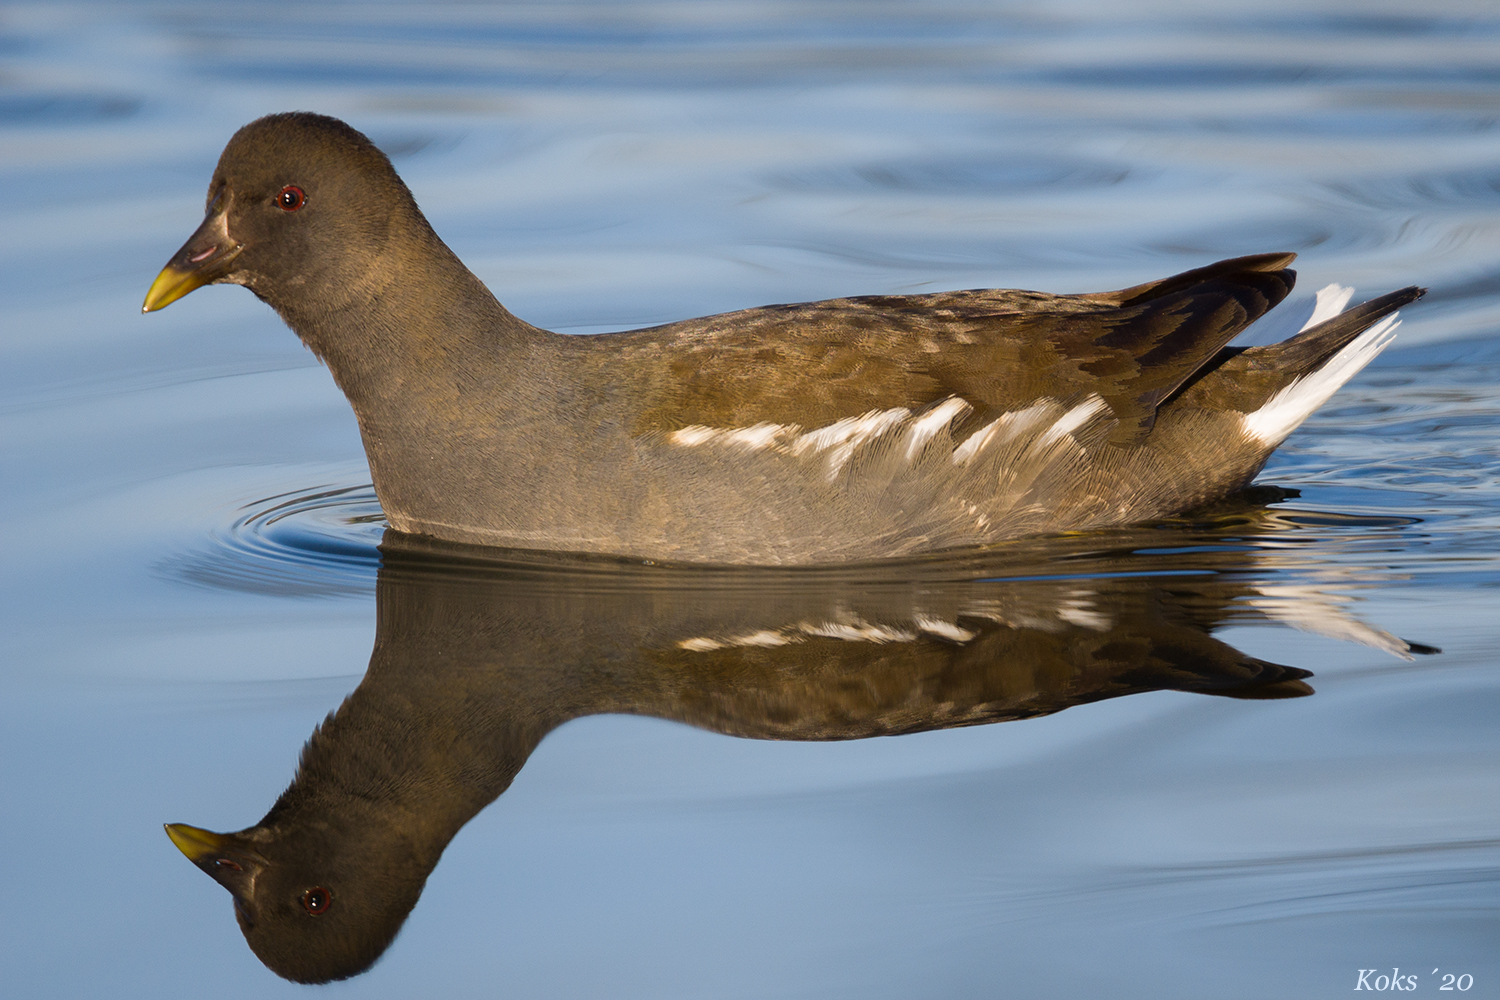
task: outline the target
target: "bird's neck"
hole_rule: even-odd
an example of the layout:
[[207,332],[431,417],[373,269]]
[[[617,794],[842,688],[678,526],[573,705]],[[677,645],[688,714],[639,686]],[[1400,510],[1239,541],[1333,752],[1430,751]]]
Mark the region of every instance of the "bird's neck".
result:
[[391,412],[409,412],[418,397],[453,398],[471,384],[477,372],[504,370],[503,359],[551,336],[513,316],[419,217],[401,223],[402,238],[386,239],[378,251],[351,258],[351,267],[341,274],[339,285],[270,302],[294,331],[323,360],[360,417],[379,419]]
[[[296,301],[271,302],[302,340],[322,359],[355,411],[376,492],[392,525],[409,530],[422,530],[421,516],[443,511],[444,493],[456,490],[456,479],[434,473],[450,455],[472,454],[476,442],[488,441],[528,412],[524,396],[528,388],[550,380],[536,377],[539,369],[546,370],[562,336],[535,328],[510,314],[420,218],[420,225],[407,226],[407,238],[389,240],[347,270],[348,279],[320,294],[288,296]],[[485,465],[469,466],[482,474]]]
[[466,585],[462,577],[448,583],[427,573],[400,576],[383,567],[377,595],[377,630],[369,670],[360,685],[306,743],[296,778],[261,822],[266,827],[290,820],[328,823],[377,821],[393,828],[432,866],[460,828],[507,789],[543,737],[565,721],[601,709],[587,679],[562,677],[547,668],[546,641],[539,656],[536,634],[551,635],[526,618],[506,615],[507,602],[490,587]]
[[[507,788],[552,724],[499,710],[489,702],[490,691],[477,699],[465,697],[462,681],[439,682],[437,695],[418,690],[420,684],[433,682],[432,671],[417,670],[411,684],[389,676],[366,679],[324,723],[305,746],[295,779],[259,824],[264,827],[311,822],[322,825],[382,825],[397,834],[430,869],[460,828]],[[429,655],[441,657],[441,650],[429,650]]]

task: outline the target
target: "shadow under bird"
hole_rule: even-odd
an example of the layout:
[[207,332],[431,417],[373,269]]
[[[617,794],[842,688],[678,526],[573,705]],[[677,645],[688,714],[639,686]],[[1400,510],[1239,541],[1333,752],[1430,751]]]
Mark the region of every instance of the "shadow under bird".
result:
[[1125,525],[1188,510],[1243,488],[1293,429],[1391,341],[1397,309],[1424,294],[1411,286],[1342,312],[1321,308],[1301,333],[1275,345],[1237,349],[1225,345],[1289,294],[1291,252],[1242,257],[1117,291],[1072,296],[997,289],[851,298],[757,308],[614,334],[566,337],[537,328],[510,314],[435,234],[389,161],[367,138],[340,120],[289,112],[252,121],[231,138],[210,181],[205,220],[153,283],[143,306],[149,313],[208,283],[242,284],[268,303],[325,363],[355,410],[381,506],[393,528],[463,543],[700,563],[790,565],[872,560],[995,543],[1029,535]]
[[594,557],[467,548],[387,530],[378,581],[376,637],[366,677],[308,741],[291,785],[256,825],[227,835],[177,823],[166,827],[175,845],[233,895],[237,920],[254,953],[278,975],[306,983],[346,978],[366,970],[390,945],[452,837],[506,788],[547,733],[571,719],[607,712],[660,717],[739,737],[784,740],[847,740],[1033,718],[1085,703],[1148,691],[1177,690],[1253,700],[1310,695],[1308,672],[1251,657],[1210,635],[1222,625],[1277,620],[1360,641],[1403,657],[1428,651],[1350,617],[1334,583],[1289,588],[1274,567],[1281,553],[1249,550],[1241,541],[1255,525],[1241,521],[1219,534],[1176,538],[1180,553],[1141,557],[1171,542],[1161,530],[1049,541],[1050,548],[977,554],[827,571],[648,566]]

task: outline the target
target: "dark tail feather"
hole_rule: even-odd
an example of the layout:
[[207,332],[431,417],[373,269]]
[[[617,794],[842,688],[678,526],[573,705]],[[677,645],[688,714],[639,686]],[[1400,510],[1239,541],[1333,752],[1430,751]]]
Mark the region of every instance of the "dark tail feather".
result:
[[1246,256],[1224,260],[1165,278],[1116,291],[1077,296],[1123,306],[1136,305],[1213,281],[1227,279],[1244,281],[1248,275],[1258,272],[1275,275],[1275,280],[1281,287],[1276,291],[1267,290],[1272,305],[1284,298],[1294,284],[1296,273],[1287,269],[1297,255],[1289,252]]
[[1315,370],[1349,344],[1352,340],[1386,316],[1424,296],[1427,290],[1416,286],[1410,286],[1372,299],[1277,344],[1248,349],[1243,353],[1257,361],[1261,353],[1274,360],[1275,368],[1289,381]]
[[1185,405],[1217,410],[1256,411],[1279,391],[1322,368],[1362,334],[1395,311],[1425,295],[1425,289],[1411,286],[1370,300],[1280,343],[1243,349],[1225,348],[1163,405]]
[[1282,253],[1227,260],[1125,290],[1075,297],[1114,306],[1117,312],[1100,330],[1090,328],[1090,343],[1079,348],[1080,355],[1098,353],[1090,369],[1100,374],[1109,369],[1123,373],[1112,381],[1100,378],[1100,391],[1119,421],[1109,440],[1123,446],[1137,444],[1152,428],[1160,405],[1245,328],[1280,303],[1293,287],[1296,273],[1285,267],[1295,255]]

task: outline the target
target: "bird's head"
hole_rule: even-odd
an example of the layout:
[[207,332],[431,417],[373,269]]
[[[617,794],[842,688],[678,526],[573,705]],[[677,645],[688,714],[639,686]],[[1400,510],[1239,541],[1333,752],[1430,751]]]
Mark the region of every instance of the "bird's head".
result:
[[340,120],[303,111],[266,116],[241,128],[226,146],[209,185],[204,221],[155,279],[144,301],[143,312],[156,311],[207,283],[243,284],[285,315],[289,303],[315,303],[320,310],[335,310],[381,283],[383,263],[395,233],[421,217],[410,194],[386,157],[368,138]]
[[351,977],[367,970],[388,947],[420,895],[430,869],[410,843],[387,827],[344,828],[310,823],[269,828],[261,827],[223,835],[183,824],[168,824],[165,829],[175,845],[194,863],[233,894],[236,917],[252,951],[274,973],[296,982],[319,983]]

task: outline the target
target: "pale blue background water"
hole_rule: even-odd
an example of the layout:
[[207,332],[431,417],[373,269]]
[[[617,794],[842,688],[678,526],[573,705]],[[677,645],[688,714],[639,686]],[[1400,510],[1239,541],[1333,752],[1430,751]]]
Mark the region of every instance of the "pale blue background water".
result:
[[[226,137],[260,113],[306,108],[345,117],[389,151],[439,232],[518,316],[563,331],[607,330],[773,301],[995,285],[1074,291],[1125,285],[1236,253],[1300,250],[1300,292],[1338,280],[1372,294],[1414,282],[1431,287],[1393,348],[1289,442],[1261,478],[1304,490],[1303,507],[1424,519],[1399,531],[1316,533],[1287,546],[1292,583],[1350,582],[1360,618],[1446,651],[1413,663],[1290,629],[1234,628],[1223,635],[1256,655],[1315,669],[1317,697],[1251,704],[1164,693],[1107,702],[1024,723],[831,746],[739,741],[651,719],[589,718],[549,736],[510,792],[459,835],[390,955],[339,995],[1320,997],[1347,993],[1363,968],[1475,976],[1471,996],[1500,996],[1500,664],[1496,595],[1500,484],[1500,14],[1491,3],[691,3],[534,4],[12,3],[0,7],[0,716],[0,982],[8,995],[267,996],[305,992],[264,971],[239,938],[225,893],[186,864],[160,832],[163,820],[231,830],[254,822],[289,780],[300,743],[362,673],[374,631],[370,570],[257,551],[232,528],[242,504],[283,492],[366,482],[353,416],[325,373],[268,310],[239,288],[207,288],[151,318],[137,315],[147,284],[200,218],[206,181]],[[211,585],[171,567],[206,563],[271,587]]]

